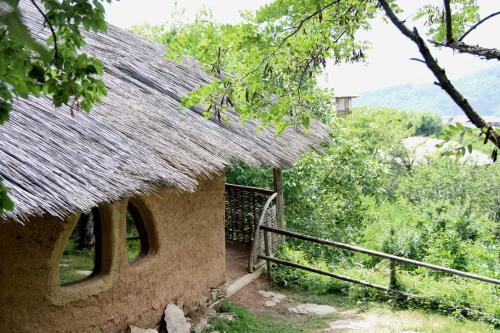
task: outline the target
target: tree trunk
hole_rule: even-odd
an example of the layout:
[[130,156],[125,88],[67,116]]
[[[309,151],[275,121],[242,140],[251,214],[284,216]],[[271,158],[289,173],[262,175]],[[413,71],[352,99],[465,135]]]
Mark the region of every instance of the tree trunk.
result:
[[93,249],[95,245],[94,227],[94,223],[93,214],[82,214],[79,220],[78,225],[78,242],[77,246],[78,250],[88,249],[89,250]]

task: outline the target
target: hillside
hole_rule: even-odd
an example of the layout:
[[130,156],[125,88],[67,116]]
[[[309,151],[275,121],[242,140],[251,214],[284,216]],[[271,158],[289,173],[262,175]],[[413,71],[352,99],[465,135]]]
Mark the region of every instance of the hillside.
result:
[[[427,111],[437,113],[443,115],[457,115],[462,113],[459,109],[441,89],[434,85],[414,85],[408,84],[382,89],[361,94],[360,98],[354,100],[354,106],[385,107],[392,107],[404,110],[421,111]],[[474,107],[483,115],[493,115],[500,116],[500,94],[498,94],[498,88],[500,85],[500,65],[484,70],[479,71],[471,75],[462,78],[454,82],[458,88],[471,102]]]

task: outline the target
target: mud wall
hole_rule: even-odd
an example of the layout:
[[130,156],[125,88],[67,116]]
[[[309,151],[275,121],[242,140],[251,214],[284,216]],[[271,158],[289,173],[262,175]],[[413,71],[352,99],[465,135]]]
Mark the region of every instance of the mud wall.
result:
[[224,281],[225,264],[224,227],[224,176],[217,176],[214,180],[202,181],[196,193],[177,193],[164,188],[150,195],[130,199],[139,210],[148,232],[150,248],[148,255],[136,262],[129,264],[127,257],[126,228],[125,219],[127,200],[99,207],[103,227],[102,268],[98,276],[67,286],[59,286],[58,265],[65,245],[78,219],[76,215],[62,221],[49,217],[34,219],[25,225],[9,223],[0,223],[0,332],[118,332],[131,324],[146,327],[154,326],[160,319],[167,304],[173,302],[189,310],[205,300],[210,289],[221,285]]

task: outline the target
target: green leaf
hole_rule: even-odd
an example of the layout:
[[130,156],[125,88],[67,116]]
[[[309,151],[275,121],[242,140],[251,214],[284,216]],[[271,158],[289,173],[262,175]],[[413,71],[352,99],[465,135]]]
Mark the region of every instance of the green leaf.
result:
[[12,108],[12,106],[11,104],[4,101],[0,101],[0,124],[2,124],[8,120],[9,118],[9,114]]

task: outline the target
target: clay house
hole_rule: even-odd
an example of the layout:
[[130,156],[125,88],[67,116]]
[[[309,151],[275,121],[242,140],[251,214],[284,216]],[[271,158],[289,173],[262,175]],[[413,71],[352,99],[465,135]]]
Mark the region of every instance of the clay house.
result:
[[[226,279],[225,238],[251,243],[252,224],[262,201],[259,195],[267,196],[270,191],[225,185],[224,170],[232,161],[242,161],[250,165],[268,164],[277,172],[292,165],[301,154],[328,141],[328,133],[322,125],[314,122],[307,134],[291,128],[277,138],[272,128],[257,132],[257,124],[252,122],[239,126],[237,114],[229,113],[230,123],[204,119],[201,107],[181,111],[179,104],[182,96],[210,78],[193,64],[180,64],[164,60],[164,47],[110,25],[107,34],[86,34],[86,51],[102,60],[105,66],[104,80],[108,90],[107,98],[89,113],[77,112],[72,115],[68,108],[54,108],[47,98],[16,99],[9,121],[0,127],[0,173],[15,205],[14,210],[6,213],[0,218],[0,332],[90,332],[95,329],[105,332],[118,332],[131,324],[151,328],[158,323],[167,304],[175,303],[187,309],[206,303],[209,294],[220,291]],[[90,249],[91,268],[74,277],[62,278],[65,251],[79,225],[92,221]],[[48,33],[40,17],[27,5],[24,20],[43,36]],[[253,201],[251,217],[242,217],[242,204],[236,209],[235,201],[245,199]],[[130,242],[136,242],[136,252],[130,257]],[[128,235],[130,223],[137,234]]]

